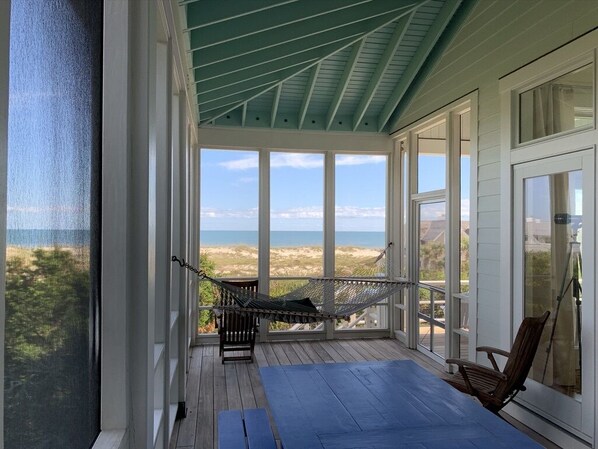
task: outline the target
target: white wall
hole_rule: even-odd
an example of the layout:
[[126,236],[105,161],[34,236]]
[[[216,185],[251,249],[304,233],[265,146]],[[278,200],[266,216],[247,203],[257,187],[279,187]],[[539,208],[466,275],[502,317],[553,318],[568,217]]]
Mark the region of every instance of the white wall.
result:
[[500,229],[501,153],[499,83],[500,78],[589,31],[598,25],[598,2],[591,0],[502,0],[498,1],[480,0],[473,9],[413,101],[396,123],[391,126],[392,130],[400,129],[474,90],[478,90],[479,105],[478,114],[478,271],[477,275],[478,321],[478,345],[490,345],[508,348],[510,344],[510,323],[495,319],[509,310],[510,297],[500,297]]

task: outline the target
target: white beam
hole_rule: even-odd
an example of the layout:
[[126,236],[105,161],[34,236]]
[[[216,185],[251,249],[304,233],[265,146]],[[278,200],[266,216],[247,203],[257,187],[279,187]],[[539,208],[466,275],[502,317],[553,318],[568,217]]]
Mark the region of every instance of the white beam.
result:
[[321,62],[312,68],[309,79],[306,86],[305,93],[300,110],[299,115],[298,124],[298,128],[301,129],[303,125],[311,97],[313,93],[318,75],[321,67]]
[[280,83],[277,87],[275,93],[272,106],[271,119],[271,123],[270,128],[274,128],[277,113],[282,89],[282,83]]

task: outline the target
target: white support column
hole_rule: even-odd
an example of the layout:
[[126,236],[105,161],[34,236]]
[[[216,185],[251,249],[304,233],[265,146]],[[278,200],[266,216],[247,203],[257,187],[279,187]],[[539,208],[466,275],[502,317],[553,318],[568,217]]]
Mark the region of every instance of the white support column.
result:
[[127,194],[131,188],[129,176],[131,164],[129,141],[129,58],[131,54],[129,47],[121,43],[129,41],[130,5],[128,1],[105,1],[104,6],[103,115],[102,120],[102,220],[101,226],[102,238],[101,275],[102,309],[101,332],[101,432],[120,430],[123,434],[129,423],[129,392],[127,323],[131,320],[127,289],[129,234],[128,219],[130,202],[133,198]]
[[[6,225],[7,203],[7,165],[8,143],[8,113],[9,91],[9,67],[10,21],[11,0],[0,1],[0,267],[6,267]],[[0,272],[0,377],[4,383],[5,309],[5,272],[3,268]],[[4,388],[0,388],[0,449],[4,449]]]
[[[178,95],[178,131],[177,135],[178,139],[174,144],[179,146],[174,148],[178,155],[178,167],[175,168],[176,174],[176,183],[172,183],[177,187],[179,192],[178,209],[178,244],[177,253],[183,256],[185,252],[186,240],[185,242],[186,228],[185,218],[186,216],[187,192],[184,180],[184,175],[186,171],[186,150],[188,145],[187,132],[186,99],[185,91],[180,91]],[[185,270],[178,269],[179,287],[178,301],[179,319],[178,331],[179,333],[179,404],[183,403],[183,408],[186,399],[187,367],[189,356],[188,333],[188,303],[184,287],[186,278]]]
[[[328,151],[324,157],[324,247],[324,277],[334,277],[335,271],[335,176],[335,153]],[[325,321],[326,339],[334,339],[335,321]],[[329,294],[334,294],[332,290]]]
[[[258,269],[259,289],[261,293],[269,294],[270,264],[270,152],[262,149],[259,153],[259,204],[258,209],[259,213],[258,224],[259,233],[258,238]],[[259,332],[261,342],[267,339],[269,320],[260,320],[260,327]]]
[[130,304],[128,326],[131,400],[130,409],[134,411],[131,422],[131,447],[137,449],[153,448],[154,430],[154,374],[155,298],[156,200],[155,184],[156,170],[156,13],[154,2],[143,2],[131,1],[130,5],[131,21],[130,89],[129,93],[131,102],[130,113],[130,183],[129,200],[136,206],[129,209],[129,227],[131,234],[129,249],[129,265],[128,288]]

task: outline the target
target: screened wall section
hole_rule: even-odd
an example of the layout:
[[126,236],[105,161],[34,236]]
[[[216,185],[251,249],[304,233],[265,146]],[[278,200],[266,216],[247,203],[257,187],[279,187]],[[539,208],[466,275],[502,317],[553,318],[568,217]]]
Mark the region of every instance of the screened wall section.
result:
[[[311,277],[387,278],[389,259],[384,251],[388,244],[388,189],[389,155],[381,153],[347,153],[332,151],[315,152],[217,149],[203,148],[201,152],[200,177],[200,251],[202,268],[215,277],[228,280],[259,279],[259,292],[279,296],[306,284]],[[311,335],[315,338],[331,338],[336,334],[359,331],[390,332],[388,302],[382,302],[354,313],[349,319],[330,323],[289,324],[271,321],[261,330],[262,338],[282,338],[287,335]],[[219,300],[219,291],[207,282],[201,282],[198,330],[199,336],[215,333],[212,305]]]
[[100,199],[102,32],[103,1],[89,2],[85,0],[59,0],[51,2],[41,1],[10,2],[10,25],[7,204],[4,364],[4,448],[60,448],[86,449],[91,447],[100,430],[99,336]]
[[409,344],[440,360],[449,357],[469,357],[470,338],[470,270],[471,204],[471,134],[472,122],[471,101],[466,101],[454,106],[447,107],[445,112],[423,120],[412,128],[395,136],[399,162],[401,182],[397,197],[401,208],[399,228],[402,236],[401,257],[401,274],[413,280],[417,284],[402,301],[395,302],[395,332],[406,337]]

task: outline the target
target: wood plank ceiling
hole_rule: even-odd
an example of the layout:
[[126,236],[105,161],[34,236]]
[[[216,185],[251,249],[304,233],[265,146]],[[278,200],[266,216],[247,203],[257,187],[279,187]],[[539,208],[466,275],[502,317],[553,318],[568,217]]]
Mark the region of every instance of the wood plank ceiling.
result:
[[223,126],[370,132],[387,132],[390,119],[439,42],[447,38],[443,33],[462,5],[462,0],[181,0],[179,8],[186,38],[189,72],[189,82],[197,100],[199,126]]

